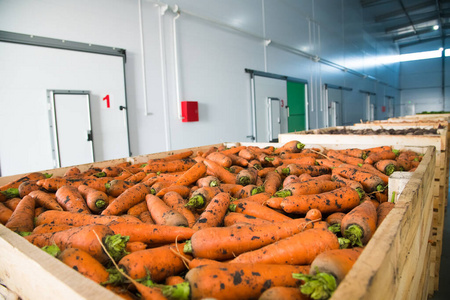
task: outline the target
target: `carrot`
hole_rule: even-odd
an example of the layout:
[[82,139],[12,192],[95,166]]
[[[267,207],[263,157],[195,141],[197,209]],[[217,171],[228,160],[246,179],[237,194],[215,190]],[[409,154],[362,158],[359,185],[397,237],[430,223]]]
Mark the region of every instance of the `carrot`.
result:
[[244,149],[248,146],[244,146],[240,145],[242,146],[233,146],[229,148],[222,150],[220,150],[220,152],[226,155],[234,155],[238,153],[243,149]]
[[360,195],[361,199],[365,194],[364,189],[361,183],[357,181],[349,179],[346,178],[338,174],[332,174],[331,179],[332,181],[337,182],[341,184],[345,185],[352,188],[357,191]]
[[375,191],[384,190],[384,182],[380,177],[370,173],[365,172],[360,168],[347,166],[341,166],[333,169],[331,174],[337,174],[345,178],[349,179],[354,180],[362,184],[365,192],[369,193]]
[[275,147],[273,146],[267,146],[263,148],[261,148],[257,146],[253,146],[249,145],[247,148],[259,154],[259,153],[263,153],[269,155],[273,155],[275,150]]
[[127,210],[127,214],[129,215],[138,216],[143,212],[148,211],[148,209],[146,201],[142,201],[140,202],[129,209]]
[[126,190],[135,185],[135,183],[127,181],[120,179],[114,179],[105,184],[106,188],[106,193],[111,196],[116,197],[117,197],[121,194]]
[[47,178],[48,178],[52,175],[46,174],[48,173],[33,172],[19,178],[11,181],[4,185],[0,186],[0,191],[2,192],[7,190],[11,188],[13,188],[17,189],[20,185],[22,183],[26,181],[35,180],[41,180]]
[[181,196],[183,198],[185,198],[189,196],[191,189],[188,187],[184,185],[178,185],[174,184],[160,190],[160,191],[156,193],[156,196],[161,197],[162,197],[168,193],[171,192],[175,192]]
[[36,207],[34,211],[34,218],[35,218],[41,214],[42,213],[48,210],[44,207],[38,206],[40,207]]
[[231,159],[232,165],[235,165],[243,167],[247,167],[248,165],[248,160],[245,159],[237,155],[233,154],[228,154],[227,156]]
[[295,140],[293,140],[286,143],[280,147],[276,149],[275,148],[274,154],[278,154],[282,152],[288,152],[299,153],[305,146],[305,145]]
[[324,167],[329,167],[327,168],[333,169],[340,166],[343,162],[339,160],[331,158],[326,158],[328,159],[316,159],[317,164]]
[[220,180],[225,183],[235,183],[236,181],[236,175],[233,174],[227,170],[216,163],[208,159],[205,159],[204,162],[207,167],[213,174],[215,176]]
[[16,209],[12,213],[5,225],[9,229],[22,235],[33,230],[34,226],[34,220],[35,200],[29,196],[25,196],[19,203]]
[[143,168],[144,171],[148,173],[151,172],[175,172],[186,171],[194,165],[197,164],[195,160],[191,158],[184,158],[182,159],[165,161],[161,161],[155,162],[150,163]]
[[187,204],[186,205],[188,208],[197,210],[202,211],[212,199],[214,196],[221,192],[223,192],[221,188],[219,187],[203,187],[194,191]]
[[316,158],[309,156],[305,156],[305,157],[289,159],[283,159],[283,165],[294,164],[306,165],[310,165],[312,166],[316,165]]
[[368,243],[376,229],[377,219],[377,214],[376,209],[372,203],[365,201],[351,210],[342,220],[341,226],[341,230],[342,236],[350,240],[352,246],[356,245],[360,247]]
[[265,190],[263,186],[257,186],[253,184],[250,184],[243,187],[234,194],[235,198],[240,198],[238,199],[244,198],[264,192],[264,190]]
[[35,225],[37,226],[50,223],[53,224],[65,224],[75,226],[80,226],[92,224],[108,224],[113,221],[124,222],[125,218],[118,216],[108,216],[88,214],[80,213],[76,212],[64,211],[48,210],[37,217],[35,221]]
[[167,300],[162,291],[160,288],[153,286],[147,286],[136,281],[134,281],[133,284],[136,288],[140,295],[142,300]]
[[220,182],[218,178],[214,176],[209,175],[198,179],[196,183],[199,187],[209,186],[213,187],[215,186],[219,186]]
[[227,213],[230,202],[230,195],[227,193],[219,193],[211,200],[205,209],[192,227],[195,231],[200,230],[209,227],[216,227],[222,225],[226,213]]
[[159,247],[147,249],[131,253],[123,257],[118,264],[119,268],[123,269],[125,273],[134,279],[144,278],[148,275],[150,275],[151,280],[155,282],[162,282],[169,276],[177,275],[187,269],[183,259],[190,259],[190,256],[183,253],[182,251],[184,244],[179,244],[175,245],[167,245]]
[[155,182],[155,183],[151,185],[150,189],[150,193],[154,195],[155,195],[160,191],[165,188],[169,187],[174,184],[175,180],[174,182],[168,181],[158,181],[160,182]]
[[240,151],[239,150],[238,156],[248,161],[250,161],[256,159],[257,155],[250,149],[249,148],[245,148]]
[[385,159],[387,160],[381,160],[375,163],[374,166],[377,169],[388,176],[389,176],[395,171],[399,170],[399,165],[396,160],[391,160]]
[[292,220],[291,218],[268,207],[262,205],[253,201],[249,201],[245,199],[238,201],[233,201],[230,205],[229,210],[233,212],[237,212],[244,213],[249,215],[267,220],[273,222],[280,222]]
[[261,164],[258,160],[254,159],[256,160],[253,160],[249,161],[249,163],[247,167],[248,168],[253,168],[259,171],[260,170],[264,169],[263,168]]
[[273,209],[280,210],[282,210],[281,203],[284,199],[284,197],[280,197],[272,196],[263,202],[262,204],[269,207]]
[[265,178],[268,173],[272,171],[276,171],[276,168],[274,167],[266,167],[260,170],[257,170],[258,177],[263,178]]
[[220,189],[224,192],[228,193],[233,197],[240,192],[240,190],[244,188],[244,186],[237,184],[229,184],[223,183],[219,185]]
[[304,173],[306,173],[314,177],[314,176],[318,176],[331,173],[331,169],[327,167],[323,166],[312,165],[296,164],[288,164],[286,167],[282,168],[281,173],[287,176],[290,175],[296,175],[298,176]]
[[272,171],[267,174],[263,183],[264,191],[272,195],[275,194],[275,193],[282,184],[282,180],[280,174],[279,175],[276,171]]
[[[154,220],[152,219],[151,214],[147,208],[147,211],[141,212],[138,217],[143,223],[155,224]],[[145,200],[144,203],[146,204]]]
[[240,254],[230,262],[233,263],[276,264],[305,265],[310,265],[316,256],[325,251],[333,249],[339,249],[339,241],[335,234],[326,229],[317,229],[313,228],[301,232],[273,243],[265,246],[259,249]]
[[87,252],[102,263],[108,262],[109,258],[103,249],[101,243],[105,246],[109,254],[116,260],[123,256],[125,247],[128,240],[128,237],[122,237],[119,235],[114,235],[113,230],[104,225],[92,224],[94,225],[86,225],[52,233],[33,234],[25,237],[28,241],[39,247],[49,246],[54,244],[59,247],[61,251],[63,251],[68,248],[77,248]]
[[353,165],[357,166],[364,163],[364,161],[362,158],[358,158],[353,156],[346,155],[337,151],[331,150],[330,149],[327,153],[327,156],[331,158],[336,159],[343,162]]
[[108,195],[105,193],[85,185],[79,185],[78,190],[83,197],[85,198],[87,206],[88,206],[90,210],[94,213],[99,213],[104,209],[106,208],[109,202]]
[[386,190],[382,192],[376,192],[372,195],[374,195],[377,202],[379,203],[383,203],[388,201],[388,199],[387,190]]
[[317,194],[334,190],[343,186],[345,186],[339,182],[333,181],[308,180],[303,182],[293,183],[286,186],[282,189],[278,191],[273,195],[276,197],[282,197],[302,195],[313,194]]
[[397,153],[391,150],[386,150],[388,151],[375,152],[369,153],[367,157],[364,161],[364,163],[368,164],[372,164],[372,165],[380,160],[389,159],[395,159],[397,155],[395,154]]
[[345,155],[354,157],[364,159],[367,157],[367,150],[357,149],[359,148],[347,148],[349,149],[333,150],[335,151]]
[[361,248],[353,248],[351,249],[335,249],[323,252],[316,257],[312,263],[309,275],[301,274],[297,273],[293,274],[294,278],[301,280],[305,282],[300,288],[302,294],[309,299],[326,299],[330,298],[336,288],[353,266],[363,249]]
[[2,203],[5,205],[5,206],[13,211],[14,211],[21,200],[21,198],[12,198],[10,199],[9,199]]
[[237,174],[241,171],[245,169],[246,168],[236,165],[232,165],[229,169],[228,167],[228,171],[233,174]]
[[40,190],[36,190],[28,194],[30,197],[34,198],[37,204],[46,208],[52,210],[62,211],[63,209],[56,199],[55,195]]
[[[272,195],[266,192],[260,192],[253,195],[243,198],[239,199],[239,201],[247,201],[254,202],[261,205],[267,205],[265,204],[272,196]],[[238,203],[237,201],[236,203]]]
[[318,194],[308,195],[291,196],[285,197],[281,204],[282,209],[287,213],[306,214],[309,209],[315,208],[320,210],[324,214],[328,213],[349,211],[358,205],[360,201],[360,196],[358,192],[348,187],[342,187],[331,191]]
[[171,208],[162,200],[158,197],[149,193],[145,198],[152,218],[156,224],[162,225],[177,226],[185,226],[185,227],[189,226],[188,220],[179,212]]
[[206,174],[207,169],[206,165],[202,162],[199,162],[195,164],[190,168],[182,175],[178,178],[174,185],[179,185],[188,186],[194,183],[201,178]]
[[271,223],[273,223],[272,222],[259,218],[241,213],[230,212],[224,216],[224,226],[226,227],[231,226],[236,224],[240,224],[244,223],[244,224],[260,226],[261,225],[267,225]]
[[83,250],[76,248],[67,248],[59,254],[57,258],[65,264],[71,268],[74,269],[86,277],[90,279],[99,284],[107,282],[110,276],[110,274],[104,266],[100,262],[87,252]]
[[308,298],[302,294],[299,288],[295,287],[294,287],[275,286],[268,289],[263,292],[258,299],[259,300],[277,300],[275,299],[282,300],[309,300],[309,298]]
[[367,154],[380,152],[387,151],[392,151],[392,147],[390,146],[378,146],[376,147],[375,147],[363,149]]
[[206,159],[213,161],[223,167],[226,168],[230,167],[232,165],[232,161],[231,158],[224,154],[220,152],[213,152],[206,156]]
[[148,187],[144,183],[139,183],[131,187],[126,190],[121,194],[111,203],[110,203],[106,209],[102,211],[101,215],[117,215],[123,213],[136,204],[144,200],[146,195],[150,192]]
[[316,159],[320,157],[321,156],[317,153],[308,153],[302,152],[298,153],[286,152],[282,152],[278,155],[282,159],[296,159],[309,156],[312,157],[316,158]]
[[258,176],[258,172],[257,170],[252,168],[247,168],[249,169],[244,169],[239,172],[236,176],[236,183],[242,185],[244,185],[255,184]]
[[68,169],[67,169],[63,176],[64,177],[75,177],[81,175],[81,172],[79,168],[77,167],[72,167]]
[[191,269],[202,266],[212,264],[223,264],[227,262],[224,262],[210,259],[202,258],[192,258],[188,263],[188,268]]
[[386,185],[388,184],[389,180],[389,176],[382,172],[377,169],[377,168],[373,166],[375,165],[367,164],[366,163],[361,165],[361,170],[365,171],[366,172],[377,176],[382,179],[383,183]]
[[7,207],[2,203],[0,203],[0,223],[4,225],[7,223],[13,213],[13,211]]
[[257,158],[263,167],[275,167],[279,166],[283,164],[283,160],[280,157],[276,156],[271,156],[264,153],[261,153],[257,155]]
[[133,183],[137,183],[142,181],[147,175],[147,173],[143,171],[140,171],[136,173],[132,173],[130,172],[132,175],[126,178],[126,181]]
[[336,212],[331,214],[326,218],[326,221],[329,225],[329,230],[336,234],[341,232],[341,224],[342,220],[345,215],[345,213],[340,212]]
[[307,223],[305,219],[299,218],[284,222],[279,222],[267,225],[256,226],[243,225],[239,225],[227,227],[211,227],[200,230],[194,233],[184,248],[184,253],[191,253],[195,257],[212,259],[220,261],[233,258],[242,253],[252,250],[257,249],[281,239],[291,236],[304,230],[312,227],[311,223]]
[[46,223],[48,224],[43,224],[35,227],[32,232],[33,234],[50,233],[66,230],[74,227],[74,226],[63,224],[54,224]]
[[95,176],[96,174],[101,172],[102,170],[101,168],[95,167],[91,167],[89,168],[80,174],[80,177],[86,177],[84,178],[91,176]]
[[185,282],[184,278],[180,276],[177,276],[173,275],[175,276],[170,276],[166,277],[164,284],[167,285],[174,285],[179,284]]
[[[301,182],[302,180],[299,176],[295,175],[289,175],[284,178],[282,185],[283,188],[292,183]],[[305,173],[301,175],[301,176],[305,175],[309,177],[309,179],[312,178],[309,174]]]
[[76,187],[72,186],[61,186],[56,192],[56,199],[58,203],[64,210],[74,212],[89,214],[92,213],[87,205],[85,200]]
[[37,180],[32,180],[30,181],[26,181],[21,183],[18,188],[18,194],[20,198],[22,198],[32,192],[32,191],[39,190],[40,188],[37,184]]
[[190,295],[192,300],[212,298],[217,299],[231,300],[238,299],[257,299],[265,290],[275,286],[281,286],[296,287],[301,283],[296,279],[292,278],[292,273],[307,273],[309,270],[309,266],[274,265],[263,264],[209,264],[189,270],[185,277],[186,280],[189,284]]
[[107,226],[112,229],[115,234],[119,234],[123,236],[129,236],[129,242],[143,242],[147,244],[164,244],[173,243],[177,241],[182,241],[191,238],[191,237],[195,231],[190,228],[177,226],[161,225],[144,223],[136,224],[121,222],[112,222]]
[[[322,174],[324,175],[315,176],[308,179],[310,179],[322,181],[322,180],[325,181],[331,181],[332,179],[331,180],[332,175],[330,174]],[[302,178],[301,182],[302,181],[306,181],[307,180],[306,178]]]
[[125,249],[127,251],[125,252],[131,253],[142,250],[145,250],[147,248],[147,244],[142,242],[128,242]]
[[186,219],[188,222],[188,227],[192,227],[196,221],[196,217],[195,216],[191,210],[185,207],[185,206],[187,202],[179,193],[175,192],[169,192],[164,195],[163,200],[170,208],[175,210],[182,214]]
[[135,300],[136,298],[134,294],[129,291],[129,290],[121,286],[116,285],[112,284],[106,284],[104,287],[108,290],[112,292],[118,296],[125,300]]
[[377,216],[377,223],[376,228],[378,228],[381,223],[382,223],[389,213],[395,206],[396,205],[392,202],[383,202],[378,206],[376,210]]
[[107,191],[107,183],[114,179],[111,177],[105,177],[99,178],[95,177],[91,177],[86,179],[81,183],[90,187],[100,191],[105,192]]
[[193,151],[191,150],[181,152],[172,154],[162,158],[149,159],[148,162],[150,164],[154,162],[166,161],[170,161],[183,159],[188,158],[193,155]]

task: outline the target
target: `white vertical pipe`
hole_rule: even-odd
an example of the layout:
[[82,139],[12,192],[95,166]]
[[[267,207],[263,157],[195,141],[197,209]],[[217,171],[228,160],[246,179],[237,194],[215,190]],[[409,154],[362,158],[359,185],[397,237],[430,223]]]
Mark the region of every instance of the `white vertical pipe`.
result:
[[176,22],[180,15],[179,11],[178,6],[175,5],[172,9],[172,10],[176,15],[173,19],[173,37],[174,59],[174,64],[175,80],[176,98],[178,114],[178,118],[181,120],[182,119],[181,110],[181,103],[180,94],[181,94],[179,69],[178,48],[177,29]]
[[142,73],[143,83],[143,87],[144,111],[144,115],[147,116],[151,114],[148,112],[147,95],[147,89],[146,70],[145,55],[144,38],[143,27],[142,6],[142,0],[138,0],[139,23],[140,35],[141,49]]
[[[266,30],[265,11],[265,4],[264,0],[261,0],[262,6],[262,16],[263,34],[263,38],[266,39]],[[269,43],[266,41],[264,41],[264,53],[263,51],[264,59],[264,71],[267,72],[267,48]]]

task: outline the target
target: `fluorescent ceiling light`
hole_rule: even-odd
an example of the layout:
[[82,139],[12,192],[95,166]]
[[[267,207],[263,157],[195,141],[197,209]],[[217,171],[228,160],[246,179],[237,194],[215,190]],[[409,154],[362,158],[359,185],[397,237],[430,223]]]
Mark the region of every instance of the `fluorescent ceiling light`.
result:
[[439,29],[439,25],[434,25],[433,28],[433,30],[438,30]]

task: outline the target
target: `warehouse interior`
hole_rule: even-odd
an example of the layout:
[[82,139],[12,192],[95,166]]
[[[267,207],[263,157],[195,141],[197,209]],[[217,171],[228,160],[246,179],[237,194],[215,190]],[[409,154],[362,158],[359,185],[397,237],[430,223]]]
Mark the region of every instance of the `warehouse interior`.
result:
[[[338,1],[316,0],[163,0],[0,0],[0,173],[0,177],[79,164],[226,142],[275,142],[279,133],[346,125],[425,112],[450,111],[450,2],[443,0],[342,0]],[[432,299],[445,299],[450,292],[450,286],[444,271],[450,263],[448,256],[450,233],[445,227],[439,290]],[[277,103],[277,112],[283,120],[275,130],[263,120],[270,103]],[[83,107],[70,106],[57,110],[55,103],[76,98],[86,100]],[[74,139],[65,140],[59,136],[58,130],[73,134]],[[288,101],[300,93],[301,104]],[[82,147],[76,139],[84,141]]]

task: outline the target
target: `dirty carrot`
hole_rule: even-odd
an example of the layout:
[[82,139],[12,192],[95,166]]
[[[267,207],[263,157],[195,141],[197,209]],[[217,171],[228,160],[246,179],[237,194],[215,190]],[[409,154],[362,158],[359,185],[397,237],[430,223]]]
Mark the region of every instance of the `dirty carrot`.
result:
[[85,200],[76,187],[72,186],[68,186],[64,185],[57,190],[55,195],[58,203],[64,210],[74,212],[89,214],[92,213],[87,205]]
[[72,186],[77,187],[82,184],[83,184],[84,180],[85,179],[68,179],[60,177],[54,177],[50,178],[47,178],[38,180],[37,183],[40,187],[48,191],[55,192],[61,187],[65,185],[68,186]]
[[14,211],[16,208],[18,204],[21,200],[21,198],[15,197],[17,198],[12,198],[7,200],[4,202],[3,203],[6,207]]
[[187,202],[186,207],[200,211],[204,209],[206,206],[212,199],[215,195],[224,191],[219,187],[203,187],[194,191],[189,199],[188,204]]
[[86,201],[86,203],[90,210],[94,213],[99,213],[106,208],[109,203],[109,199],[107,194],[85,185],[79,185],[78,190],[84,198]]
[[306,214],[309,209],[315,208],[321,211],[323,214],[337,212],[343,212],[351,210],[359,204],[361,199],[359,193],[351,188],[346,186],[331,191],[318,194],[308,195],[291,196],[285,197],[281,203],[281,206],[284,211],[288,213]]
[[33,172],[19,178],[11,181],[1,186],[0,187],[0,191],[5,191],[11,188],[18,188],[21,183],[26,181],[35,180],[39,180],[51,177],[52,176],[46,173],[34,172]]
[[99,178],[95,177],[90,177],[86,179],[81,183],[90,187],[100,191],[105,192],[107,191],[107,183],[114,179],[111,177],[103,177]]
[[232,161],[231,158],[221,152],[213,152],[206,156],[206,159],[210,160],[215,162],[221,166],[227,168],[231,166],[232,165]]
[[244,169],[239,172],[236,176],[236,183],[242,185],[244,185],[255,184],[258,176],[258,172],[257,170],[252,168],[247,168],[249,169]]
[[219,193],[211,200],[195,223],[191,228],[195,230],[200,230],[209,227],[216,227],[222,225],[226,213],[227,213],[230,202],[230,195],[227,193]]
[[374,165],[373,164],[380,160],[387,159],[395,159],[397,155],[395,154],[397,153],[391,150],[386,150],[388,151],[385,151],[369,153],[367,157],[364,161],[364,163],[370,164]]
[[395,171],[399,170],[399,166],[398,162],[394,160],[390,160],[386,159],[387,160],[380,160],[374,164],[374,167],[380,171],[388,176],[389,176]]
[[301,282],[291,276],[294,273],[305,273],[309,272],[309,266],[272,265],[264,264],[210,264],[191,269],[184,277],[189,284],[190,294],[192,300],[212,298],[219,299],[258,299],[261,294],[266,290],[274,286],[280,286],[297,287]]
[[147,194],[145,198],[147,203],[148,208],[153,219],[155,223],[160,225],[179,226],[185,226],[185,227],[189,226],[188,220],[179,212],[174,209],[170,208],[163,200],[156,196],[151,194]]
[[229,154],[228,156],[231,160],[232,161],[232,165],[235,165],[243,167],[247,167],[248,165],[248,160],[245,159],[237,155],[233,154]]
[[203,177],[198,179],[196,183],[198,187],[212,186],[210,187],[219,186],[220,182],[218,178],[214,176],[210,175]]
[[286,143],[280,147],[276,149],[275,148],[274,154],[279,154],[282,152],[292,152],[296,153],[301,152],[301,151],[305,146],[305,145],[295,140],[293,140]]
[[272,195],[275,193],[282,184],[282,180],[281,176],[278,172],[274,171],[270,172],[265,176],[265,177],[263,185],[264,189],[264,191]]
[[26,181],[20,184],[18,188],[19,197],[22,198],[32,192],[32,191],[39,190],[40,188],[37,184],[37,180],[32,180],[30,181]]
[[331,173],[331,169],[327,167],[323,166],[316,165],[294,164],[289,164],[282,168],[281,173],[285,175],[285,176],[292,175],[296,175],[298,176],[304,173],[306,173],[314,177],[322,175]]
[[61,224],[53,224],[47,223],[35,227],[32,232],[33,234],[50,233],[66,230],[75,227],[71,225]]
[[360,164],[364,163],[364,161],[362,158],[358,158],[353,156],[346,155],[340,152],[332,150],[330,150],[327,152],[327,156],[331,158],[336,159],[345,163],[346,163],[357,166]]
[[144,200],[142,201],[128,209],[127,212],[128,215],[138,216],[143,212],[148,211],[148,208],[146,203]]
[[310,180],[309,180],[307,181],[299,182],[290,184],[286,186],[282,189],[278,191],[273,195],[276,197],[283,197],[300,195],[313,194],[317,194],[334,190],[343,186],[343,184],[335,181]]
[[191,158],[185,158],[183,159],[173,160],[167,161],[163,161],[153,162],[146,165],[143,169],[146,173],[153,172],[175,172],[186,171],[194,165],[197,164],[195,160]]
[[234,155],[238,153],[243,149],[244,149],[248,146],[244,146],[240,145],[242,146],[233,146],[229,148],[222,150],[220,150],[220,152],[226,155]]
[[12,210],[7,207],[2,203],[0,203],[0,223],[4,225],[5,225],[10,218],[13,212]]
[[214,162],[208,159],[204,159],[204,163],[207,167],[212,173],[215,176],[220,180],[225,183],[236,183],[236,175],[230,172],[221,166]]
[[82,174],[81,173],[81,172],[79,168],[77,167],[72,167],[68,169],[67,169],[63,176],[64,177],[74,177]]
[[368,173],[370,173],[381,178],[384,184],[387,185],[389,181],[389,176],[384,173],[380,171],[373,165],[364,163],[360,166],[362,170]]
[[261,218],[273,222],[280,222],[292,220],[293,219],[283,214],[261,204],[257,203],[253,201],[249,201],[244,198],[244,199],[237,201],[233,201],[230,205],[229,210],[233,212],[238,212]]
[[62,211],[63,209],[56,199],[55,194],[51,194],[40,190],[37,190],[32,192],[28,195],[30,196],[35,199],[35,200],[37,204],[46,208],[52,210]]
[[238,154],[238,156],[248,161],[250,161],[256,159],[257,155],[253,151],[248,148],[243,148]]
[[193,212],[185,206],[187,202],[184,198],[186,198],[176,192],[168,192],[163,196],[163,200],[170,208],[175,210],[182,214],[186,219],[188,222],[188,227],[192,227],[195,222],[196,222],[196,218]]
[[255,226],[266,225],[271,224],[272,222],[259,218],[241,213],[229,212],[224,218],[224,226],[226,227],[231,226],[237,224],[242,224],[242,223]]
[[316,256],[325,251],[333,249],[339,249],[340,245],[337,236],[327,229],[317,229],[313,228],[301,232],[273,243],[265,246],[259,249],[240,254],[234,259],[229,262],[232,263],[250,263],[300,265],[310,265]]
[[350,167],[350,165],[341,166],[333,169],[331,174],[336,174],[340,175],[345,178],[349,179],[354,180],[362,184],[365,192],[369,193],[375,191],[383,190],[385,186],[384,181],[378,176],[367,172],[360,168],[356,167]]
[[179,185],[188,186],[196,182],[201,178],[205,176],[207,169],[206,165],[202,162],[198,162],[190,168],[182,175],[178,178],[174,184],[175,185]]
[[[151,213],[150,213],[147,208],[147,211],[141,212],[138,217],[143,223],[155,224],[151,216]],[[144,203],[146,204],[145,200]]]
[[266,290],[262,293],[258,299],[259,300],[271,300],[275,299],[292,300],[307,300],[306,296],[305,296],[301,293],[300,289],[296,287],[275,286]]
[[183,159],[188,158],[193,155],[193,151],[191,150],[186,150],[188,151],[184,151],[177,153],[176,153],[160,158],[149,159],[148,162],[149,163],[163,161],[170,161]]
[[392,202],[383,202],[378,206],[376,210],[377,214],[377,224],[376,226],[378,229],[379,225],[380,225],[395,206],[396,205]]
[[354,208],[342,219],[341,226],[341,230],[342,236],[350,240],[352,246],[357,246],[361,247],[367,243],[375,232],[377,223],[377,214],[375,206],[369,201],[364,201],[359,205]]
[[335,233],[340,233],[341,231],[341,224],[342,220],[345,215],[345,213],[340,212],[336,212],[331,214],[326,218],[326,222],[330,225],[329,230],[330,230]]
[[283,159],[283,165],[292,164],[308,165],[312,165],[312,166],[316,164],[316,158],[309,156],[304,156],[306,157],[296,158],[291,158]]
[[365,194],[364,189],[362,185],[362,184],[357,181],[349,179],[346,178],[338,174],[332,174],[331,176],[331,180],[352,188],[358,192],[361,196],[361,199]]
[[234,197],[239,199],[244,198],[264,192],[264,187],[262,186],[257,186],[253,184],[250,184],[243,187],[233,195]]
[[165,280],[164,284],[167,285],[174,285],[185,282],[183,277],[174,275],[175,276],[168,276]]
[[127,177],[126,181],[130,182],[135,183],[141,182],[147,175],[147,173],[143,171],[139,171],[139,172],[132,174],[131,176]]
[[116,197],[117,197],[121,194],[126,190],[135,185],[135,183],[127,181],[120,179],[114,179],[105,184],[106,188],[106,193],[111,196]]
[[156,196],[161,197],[162,197],[168,193],[171,192],[175,192],[179,194],[182,198],[185,198],[189,196],[191,189],[188,187],[184,185],[178,185],[174,184],[160,190],[160,191],[156,193]]
[[195,257],[212,259],[220,261],[233,258],[242,253],[259,248],[272,243],[278,240],[291,236],[313,226],[304,219],[300,218],[284,222],[279,222],[271,224],[260,226],[239,225],[226,227],[211,227],[200,230],[194,233],[184,248],[185,253],[191,253]]
[[[288,185],[292,183],[301,182],[302,180],[299,176],[293,175],[289,175],[285,177],[282,184],[283,188]],[[308,174],[305,173],[301,176],[306,175],[309,179],[313,178]]]
[[126,190],[121,194],[111,203],[110,203],[106,209],[102,211],[101,215],[117,215],[123,213],[136,204],[144,200],[146,195],[150,193],[149,189],[144,183],[139,183],[131,187]]
[[126,249],[125,249],[128,253],[137,252],[135,251],[145,250],[147,248],[147,244],[142,242],[127,242]]
[[81,226],[91,224],[108,224],[113,221],[122,222],[126,220],[121,216],[108,216],[88,214],[81,213],[75,212],[64,211],[48,210],[38,216],[35,221],[37,227],[38,226],[44,224],[65,224],[75,226]]
[[260,192],[255,194],[254,194],[244,198],[239,199],[239,201],[249,201],[257,203],[261,205],[266,205],[266,202],[273,196],[269,193],[265,192]]

